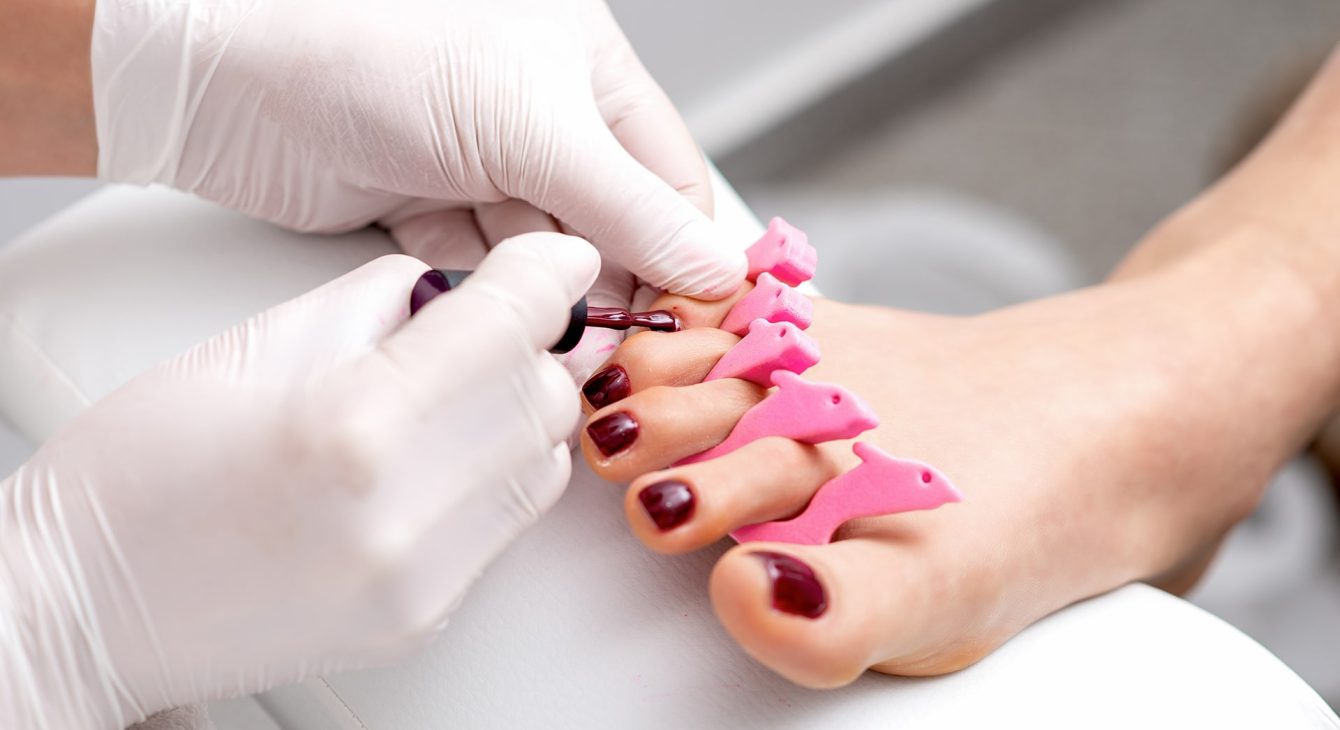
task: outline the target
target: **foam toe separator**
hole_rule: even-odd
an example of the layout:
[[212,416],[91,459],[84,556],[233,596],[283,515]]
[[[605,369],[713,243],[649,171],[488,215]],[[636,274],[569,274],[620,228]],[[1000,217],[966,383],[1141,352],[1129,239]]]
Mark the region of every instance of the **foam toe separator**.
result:
[[807,381],[789,371],[777,371],[772,375],[776,390],[744,414],[726,439],[713,448],[680,461],[679,465],[694,463],[724,455],[760,438],[779,436],[811,444],[853,438],[877,426],[878,419],[874,412],[862,399],[841,386]]
[[796,286],[813,278],[817,267],[817,251],[809,244],[808,237],[803,231],[789,224],[780,217],[775,217],[770,221],[767,232],[746,250],[748,261],[748,280],[755,281],[763,273],[768,273],[788,285]]
[[801,329],[807,329],[813,320],[813,303],[798,290],[783,283],[768,273],[759,274],[755,287],[734,305],[719,327],[736,335],[744,336],[755,319],[763,319],[769,322],[789,322]]
[[761,541],[814,545],[827,544],[841,525],[853,519],[937,508],[945,504],[962,501],[962,495],[943,474],[929,465],[920,462],[893,457],[872,444],[859,442],[853,447],[862,464],[824,484],[817,492],[804,512],[790,520],[764,523],[743,527],[730,534],[738,543]]
[[726,378],[743,379],[766,387],[771,385],[773,373],[781,370],[801,374],[820,361],[819,345],[791,322],[769,322],[764,319],[756,319],[750,323],[747,335],[729,350],[715,365],[706,377],[705,381]]

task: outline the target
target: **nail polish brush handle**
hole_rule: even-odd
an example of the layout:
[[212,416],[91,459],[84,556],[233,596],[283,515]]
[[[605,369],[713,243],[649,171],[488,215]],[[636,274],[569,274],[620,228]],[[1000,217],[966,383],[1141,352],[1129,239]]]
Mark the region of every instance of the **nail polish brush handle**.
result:
[[[588,326],[625,330],[631,327],[644,327],[660,331],[677,331],[681,328],[678,320],[671,312],[659,311],[632,313],[619,308],[589,307],[586,298],[582,297],[572,306],[568,326],[556,344],[549,348],[550,353],[561,354],[569,352],[577,346]],[[410,315],[412,316],[431,299],[460,285],[473,272],[456,270],[435,269],[424,273],[412,289],[410,299]]]

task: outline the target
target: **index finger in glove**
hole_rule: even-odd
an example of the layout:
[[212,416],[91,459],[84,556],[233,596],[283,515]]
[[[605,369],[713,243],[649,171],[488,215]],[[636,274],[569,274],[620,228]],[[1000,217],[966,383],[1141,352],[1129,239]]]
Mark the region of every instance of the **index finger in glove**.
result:
[[610,43],[593,72],[593,89],[602,117],[623,148],[645,167],[659,177],[693,205],[710,218],[714,212],[713,188],[705,158],[683,119],[669,98],[639,60],[622,31],[614,27]]

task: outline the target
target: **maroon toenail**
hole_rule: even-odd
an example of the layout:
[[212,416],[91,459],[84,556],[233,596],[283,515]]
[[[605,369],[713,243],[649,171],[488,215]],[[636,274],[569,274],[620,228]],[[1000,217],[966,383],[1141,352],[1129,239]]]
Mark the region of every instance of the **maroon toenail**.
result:
[[628,412],[619,412],[603,417],[587,426],[587,432],[592,441],[605,457],[611,457],[624,451],[631,446],[638,437],[639,427],[637,422]]
[[410,303],[410,315],[414,314],[435,297],[450,290],[451,286],[444,274],[437,270],[428,270],[416,282],[411,292]]
[[669,531],[683,524],[693,516],[695,505],[694,494],[687,484],[676,480],[667,480],[650,485],[639,492],[638,497],[648,515],[661,531]]
[[615,365],[605,369],[593,376],[584,384],[582,391],[587,401],[592,407],[599,409],[628,397],[631,392],[631,385],[626,371],[621,366]]
[[763,562],[772,585],[773,607],[779,611],[812,619],[820,617],[828,608],[823,588],[811,568],[797,559],[785,554],[770,552],[752,553]]

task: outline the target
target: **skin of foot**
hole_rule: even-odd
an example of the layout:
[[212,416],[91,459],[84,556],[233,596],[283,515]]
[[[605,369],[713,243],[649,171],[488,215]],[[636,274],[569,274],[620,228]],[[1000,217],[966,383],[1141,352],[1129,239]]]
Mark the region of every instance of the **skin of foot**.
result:
[[[1150,234],[1108,284],[975,317],[950,318],[816,299],[812,334],[824,356],[805,378],[841,384],[865,398],[881,416],[881,426],[861,437],[896,455],[930,463],[952,479],[966,501],[931,511],[856,520],[843,526],[828,546],[748,543],[731,549],[713,569],[709,590],[720,621],[748,654],[798,684],[819,688],[845,685],[868,669],[913,676],[943,674],[971,665],[1035,621],[1069,604],[1137,580],[1185,591],[1201,572],[1227,531],[1254,509],[1272,473],[1302,446],[1340,400],[1340,207],[1340,66],[1332,62],[1299,108],[1248,162]],[[594,471],[613,482],[629,482],[625,508],[631,529],[649,548],[672,555],[708,546],[739,526],[797,515],[822,483],[855,465],[850,441],[810,446],[768,437],[717,459],[678,467],[669,465],[719,443],[767,390],[741,380],[700,381],[738,338],[715,328],[744,291],[715,304],[665,296],[652,306],[677,312],[687,329],[676,334],[642,333],[629,339],[583,389],[589,418],[581,446]]]

